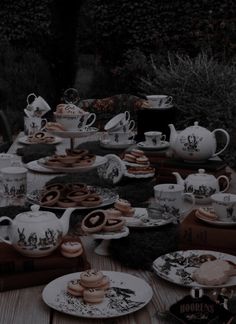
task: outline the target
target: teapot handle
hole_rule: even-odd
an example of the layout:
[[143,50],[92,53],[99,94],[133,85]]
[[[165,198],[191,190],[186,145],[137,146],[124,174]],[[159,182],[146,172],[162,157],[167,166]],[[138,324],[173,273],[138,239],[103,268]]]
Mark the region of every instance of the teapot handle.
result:
[[[13,223],[12,219],[6,216],[2,216],[1,218],[0,216],[0,223],[5,220],[7,220],[12,224]],[[6,243],[11,245],[12,244],[10,240],[7,240],[2,237],[1,236],[0,234],[0,241],[2,241]]]
[[215,129],[212,133],[220,132],[224,134],[226,139],[226,143],[224,147],[219,151],[213,154],[212,157],[218,156],[220,154],[225,150],[228,145],[230,140],[230,136],[229,136],[228,132],[227,132],[223,129]]
[[224,175],[222,175],[217,178],[218,184],[220,179],[224,179],[226,182],[226,187],[221,191],[219,192],[223,192],[227,191],[227,190],[229,187],[230,183],[228,177]]

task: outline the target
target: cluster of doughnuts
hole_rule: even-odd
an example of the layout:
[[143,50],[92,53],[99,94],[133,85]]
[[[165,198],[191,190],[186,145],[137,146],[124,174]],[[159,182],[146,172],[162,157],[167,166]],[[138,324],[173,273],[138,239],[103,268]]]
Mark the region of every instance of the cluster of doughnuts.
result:
[[124,154],[123,160],[130,163],[140,164],[146,166],[148,166],[150,163],[148,158],[144,153],[142,150],[136,149],[132,149],[131,151]]
[[107,232],[115,232],[120,231],[123,227],[125,223],[124,219],[120,219],[115,217],[108,217],[105,211],[103,210],[96,210],[85,216],[85,217],[82,221],[81,225],[81,229],[86,233],[90,234],[97,233],[102,231]]
[[61,253],[64,257],[71,258],[72,258],[80,256],[83,252],[83,248],[81,243],[77,241],[66,241],[62,243],[60,249]]
[[192,275],[193,279],[200,284],[205,285],[210,285],[215,286],[220,285],[226,283],[229,279],[231,275],[235,274],[235,270],[233,266],[228,261],[224,260],[217,259],[215,260],[207,260],[206,262],[202,263],[200,267],[196,270],[194,272]]
[[84,149],[75,149],[73,150],[66,150],[66,153],[61,155],[57,154],[51,156],[45,160],[45,164],[48,166],[57,167],[85,167],[94,164],[96,157],[94,154],[89,153],[89,151]]
[[102,302],[105,296],[105,292],[110,286],[110,280],[108,276],[104,275],[101,271],[97,271],[93,269],[88,270],[80,273],[80,278],[69,281],[67,285],[67,292],[71,295],[77,297],[82,297],[84,302],[93,304],[100,303]]
[[36,132],[36,133],[32,135],[28,135],[27,140],[30,143],[36,143],[34,144],[43,143],[49,143],[49,144],[54,142],[55,138],[55,137],[50,135],[46,132],[40,131],[41,132]]
[[44,186],[40,199],[40,205],[50,207],[57,207],[56,206],[65,208],[72,207],[80,206],[85,207],[96,207],[102,203],[102,197],[96,193],[93,189],[88,187],[85,183],[75,183],[67,184],[57,183],[55,184],[49,184]]

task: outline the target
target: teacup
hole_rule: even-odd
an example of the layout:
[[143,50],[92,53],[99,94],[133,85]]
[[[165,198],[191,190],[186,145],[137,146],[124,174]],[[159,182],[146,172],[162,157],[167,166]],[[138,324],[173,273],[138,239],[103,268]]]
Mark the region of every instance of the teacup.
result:
[[0,171],[3,168],[11,166],[14,163],[15,159],[15,155],[6,153],[0,153]]
[[54,114],[56,121],[57,122],[64,126],[64,128],[68,131],[75,131],[84,130],[84,129],[93,125],[96,119],[96,114],[94,113],[90,113],[84,112],[86,113],[74,115],[72,114],[62,114],[54,113]]
[[8,200],[8,204],[21,204],[18,202],[21,202],[25,200],[27,192],[27,169],[23,167],[11,166],[13,167],[6,167],[2,169],[1,170],[2,193],[4,198]]
[[126,143],[134,138],[135,134],[131,132],[108,132],[106,135],[106,139],[110,142],[116,143],[119,144]]
[[109,133],[118,132],[120,132],[121,134],[121,132],[125,133],[133,131],[133,130],[135,127],[135,122],[134,120],[130,120],[127,124],[122,126],[116,131],[117,130],[113,131],[109,131]]
[[161,142],[166,140],[166,135],[161,132],[157,131],[149,131],[144,133],[145,139],[146,144],[149,146],[158,146],[162,143]]
[[152,108],[164,108],[169,107],[172,103],[173,100],[172,96],[162,95],[148,95],[146,97],[148,101],[149,106]]
[[46,125],[47,121],[47,119],[43,118],[43,119],[39,117],[24,117],[24,131],[25,135],[32,135],[39,131],[43,130]]
[[30,93],[27,97],[26,102],[27,100],[27,104],[26,111],[28,112],[27,115],[29,117],[28,113],[32,117],[41,117],[46,113],[51,110],[50,106],[48,104],[41,96],[37,96],[33,93]]
[[121,113],[115,116],[111,119],[108,121],[104,127],[105,130],[111,132],[120,132],[123,126],[128,124],[128,123],[130,119],[130,115],[129,111],[125,111],[124,113]]
[[[184,190],[185,189],[183,185],[167,183],[168,184],[159,184],[154,187],[154,192],[155,202],[158,207],[161,214],[165,217],[169,217],[173,219],[178,222],[181,216],[190,212],[193,208],[195,204],[195,199],[193,193],[185,193]],[[188,208],[184,207],[184,199],[188,198],[191,202],[191,204]]]
[[212,206],[217,216],[219,221],[228,222],[236,222],[236,196],[235,194],[225,193],[218,193],[211,195]]

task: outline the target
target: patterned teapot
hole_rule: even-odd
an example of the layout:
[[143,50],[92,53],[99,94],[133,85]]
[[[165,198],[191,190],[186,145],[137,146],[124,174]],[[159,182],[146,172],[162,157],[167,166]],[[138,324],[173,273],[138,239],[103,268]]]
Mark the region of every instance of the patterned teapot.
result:
[[17,215],[13,220],[6,216],[0,217],[0,221],[8,220],[11,224],[8,231],[9,240],[0,237],[0,240],[12,245],[17,251],[26,256],[33,257],[41,257],[49,255],[52,252],[58,247],[62,240],[63,236],[67,234],[69,226],[69,220],[71,214],[75,208],[67,208],[60,219],[52,212],[44,211],[39,210],[40,206],[36,205],[31,206],[31,211],[23,212]]
[[[200,169],[199,168],[198,173],[188,175],[185,180],[184,180],[178,172],[172,172],[172,173],[176,178],[177,184],[183,185],[185,188],[185,192],[188,192],[193,193],[196,202],[201,204],[202,203],[204,204],[212,202],[210,196],[215,193],[222,192],[225,192],[229,187],[230,182],[228,177],[224,175],[222,175],[217,178],[213,175],[205,173],[205,169]],[[224,189],[220,192],[220,180],[224,180]]]
[[[211,132],[207,129],[198,125],[198,122],[194,122],[194,125],[186,128],[183,131],[177,132],[173,124],[169,124],[170,132],[170,146],[174,153],[179,157],[185,160],[190,161],[205,161],[220,154],[225,150],[228,145],[230,140],[230,136],[225,130],[221,129],[216,129]],[[217,132],[223,134],[225,139],[225,144],[223,148],[216,153],[217,144],[215,135]]]

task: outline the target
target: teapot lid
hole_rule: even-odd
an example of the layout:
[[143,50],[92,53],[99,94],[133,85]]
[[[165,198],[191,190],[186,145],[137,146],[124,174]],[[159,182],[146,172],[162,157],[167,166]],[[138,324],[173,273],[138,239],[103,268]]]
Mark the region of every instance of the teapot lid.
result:
[[23,212],[19,214],[15,217],[15,220],[24,222],[41,223],[39,222],[49,221],[56,217],[54,213],[46,211],[40,211],[40,206],[38,205],[32,205],[31,208],[31,210],[26,212]]

